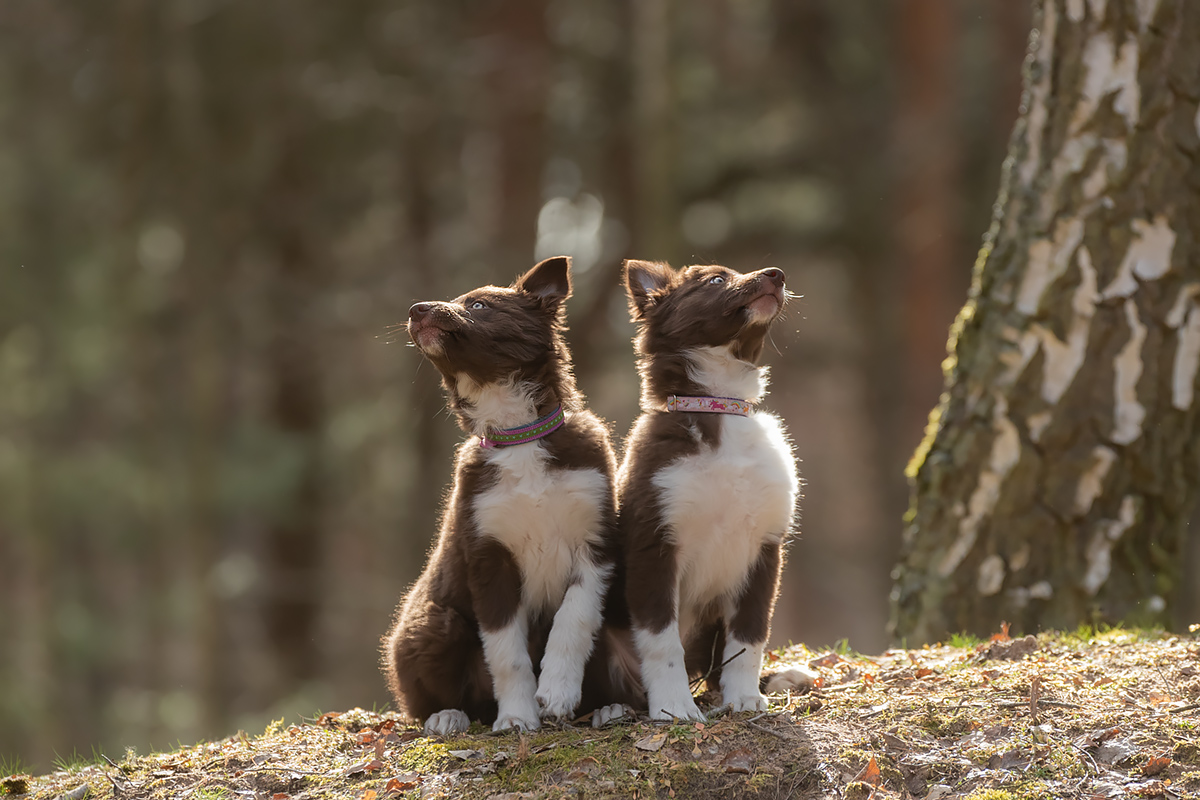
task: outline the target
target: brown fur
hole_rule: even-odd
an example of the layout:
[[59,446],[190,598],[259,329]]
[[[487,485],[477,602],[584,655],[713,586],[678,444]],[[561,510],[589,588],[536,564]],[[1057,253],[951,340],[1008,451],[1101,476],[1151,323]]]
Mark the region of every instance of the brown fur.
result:
[[[440,532],[423,573],[404,598],[383,645],[384,667],[390,689],[401,709],[421,720],[442,709],[461,709],[470,717],[489,723],[496,717],[497,706],[480,639],[480,630],[495,631],[510,623],[521,602],[522,574],[507,547],[476,528],[471,500],[496,483],[495,468],[488,464],[474,435],[457,448],[453,489],[444,510]],[[409,332],[415,344],[440,371],[450,406],[465,431],[479,435],[481,431],[470,400],[459,393],[458,377],[465,375],[479,385],[515,380],[530,385],[539,415],[549,412],[560,401],[566,413],[566,424],[540,441],[548,453],[548,468],[594,469],[606,476],[610,488],[616,462],[606,428],[596,416],[585,410],[571,371],[570,355],[561,335],[566,326],[562,302],[570,295],[567,258],[542,261],[508,288],[484,286],[449,302],[417,303],[410,312]],[[602,541],[592,549],[595,563],[611,563],[614,557],[615,508],[611,491],[601,505]],[[554,609],[546,609],[529,623],[529,648],[536,673],[553,619]]]

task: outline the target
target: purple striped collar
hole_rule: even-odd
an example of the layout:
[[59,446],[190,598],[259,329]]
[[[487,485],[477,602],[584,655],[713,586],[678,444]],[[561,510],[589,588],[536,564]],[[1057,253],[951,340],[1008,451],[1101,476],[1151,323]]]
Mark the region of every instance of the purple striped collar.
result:
[[480,447],[488,449],[518,445],[534,441],[544,437],[561,427],[565,422],[565,416],[561,404],[545,416],[527,425],[514,428],[490,431],[484,436],[480,438]]
[[753,403],[740,399],[724,397],[694,397],[670,395],[667,399],[666,408],[667,412],[698,412],[732,414],[743,416],[748,416],[753,408]]

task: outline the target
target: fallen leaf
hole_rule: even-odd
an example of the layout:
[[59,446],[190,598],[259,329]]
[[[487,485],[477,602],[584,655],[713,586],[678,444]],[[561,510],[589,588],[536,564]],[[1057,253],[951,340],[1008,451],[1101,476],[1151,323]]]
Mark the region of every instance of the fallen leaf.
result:
[[1141,767],[1141,774],[1148,776],[1152,776],[1157,775],[1169,767],[1173,761],[1168,757],[1153,756]]
[[827,668],[834,666],[841,662],[842,658],[835,653],[831,652],[824,656],[811,660],[808,665],[811,669]]
[[462,760],[469,760],[475,758],[482,757],[484,754],[482,750],[474,749],[467,749],[465,750],[454,750],[448,751],[449,755]]
[[381,760],[377,759],[373,759],[366,764],[364,768],[367,771],[374,771],[383,768],[384,764]]
[[384,738],[376,738],[374,745],[374,750],[376,759],[382,759],[384,756],[386,745]]
[[993,634],[990,640],[992,642],[1007,642],[1010,638],[1009,634],[1010,626],[1006,621],[1001,623],[1001,629],[999,633]]
[[272,795],[272,800],[286,800],[291,796],[285,792],[278,792],[273,794]]
[[368,789],[362,796],[362,800],[375,800],[377,794],[375,790]]
[[721,763],[726,773],[749,774],[755,765],[755,758],[752,752],[745,748],[738,748],[729,752],[724,758]]
[[934,674],[934,670],[929,668],[922,667],[916,671],[915,676],[918,679],[926,677],[930,675]]
[[696,743],[693,748],[692,753],[693,758],[700,758],[702,754],[698,743]]
[[662,732],[647,736],[637,741],[634,745],[636,749],[651,752],[658,752],[666,742],[666,733]]
[[569,781],[577,781],[596,776],[600,773],[601,767],[597,759],[589,756],[582,759],[575,764],[571,772],[566,776]]
[[383,790],[385,794],[396,792],[403,792],[417,787],[420,776],[419,773],[414,772],[410,773],[403,773],[388,780]]
[[873,754],[868,763],[853,780],[868,783],[874,786],[879,786],[881,782],[882,778],[881,770]]

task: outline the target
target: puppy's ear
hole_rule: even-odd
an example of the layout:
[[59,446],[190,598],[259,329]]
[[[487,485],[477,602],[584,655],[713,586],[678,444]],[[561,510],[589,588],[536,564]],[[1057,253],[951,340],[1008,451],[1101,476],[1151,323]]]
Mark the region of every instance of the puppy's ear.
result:
[[676,274],[672,268],[665,263],[629,259],[624,262],[624,274],[626,289],[628,295],[631,314],[635,320],[644,318],[646,314],[654,305],[662,294],[674,281]]
[[571,295],[570,269],[571,259],[567,256],[555,256],[541,261],[517,279],[513,285],[514,289],[532,295],[549,307],[555,308]]

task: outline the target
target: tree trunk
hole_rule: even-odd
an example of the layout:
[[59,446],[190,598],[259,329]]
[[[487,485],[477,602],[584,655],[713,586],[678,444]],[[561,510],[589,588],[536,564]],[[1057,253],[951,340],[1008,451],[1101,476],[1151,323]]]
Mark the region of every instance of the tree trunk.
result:
[[946,390],[908,471],[914,490],[893,595],[891,633],[911,644],[963,631],[986,635],[1007,619],[1016,630],[1074,626],[1084,621],[1166,623],[1179,586],[1183,536],[1200,476],[1195,387],[1200,355],[1200,250],[1193,232],[1200,228],[1200,178],[1197,101],[1200,83],[1200,4],[1184,0],[1045,0],[1038,12],[1022,112],[1012,138],[994,222],[980,253],[969,298],[952,331]]

